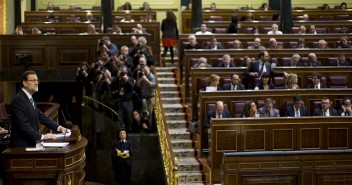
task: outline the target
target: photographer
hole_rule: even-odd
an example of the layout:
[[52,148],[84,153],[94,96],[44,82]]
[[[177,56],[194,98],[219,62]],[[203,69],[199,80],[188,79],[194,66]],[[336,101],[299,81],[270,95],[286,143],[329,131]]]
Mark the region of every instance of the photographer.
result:
[[102,39],[98,40],[98,50],[103,51],[107,51],[109,55],[117,55],[118,53],[118,49],[116,45],[112,43],[109,37],[108,36],[104,36]]
[[96,87],[96,99],[106,104],[108,104],[110,99],[109,85],[111,84],[111,72],[102,66],[97,66],[96,68],[96,72],[98,72]]
[[118,55],[113,56],[114,60],[116,61],[116,65],[118,66],[122,65],[126,65],[131,71],[134,68],[133,61],[132,57],[129,56],[129,50],[127,46],[125,45],[121,47],[120,51],[120,55],[116,56]]
[[139,73],[138,71],[137,83],[137,87],[141,88],[140,89],[140,94],[143,100],[142,99],[143,105],[143,111],[148,111],[149,115],[149,120],[151,120],[151,114],[153,113],[155,102],[155,97],[154,99],[155,94],[155,90],[156,86],[155,76],[150,72],[150,67],[146,66],[145,65]]
[[139,113],[138,111],[134,111],[133,114],[133,131],[139,133],[151,133],[152,131],[152,124],[151,126],[149,119],[148,121],[149,113],[146,111]]
[[139,59],[139,58],[143,57],[146,58],[147,62],[147,65],[150,66],[154,65],[154,62],[152,49],[151,47],[147,45],[147,41],[145,37],[143,36],[142,36],[138,38],[138,44],[136,48],[132,51],[130,55],[134,58],[134,65],[138,65],[135,63],[138,63]]
[[[93,79],[92,74],[90,71],[90,67],[88,63],[87,62],[83,62],[77,67],[76,74],[76,82],[81,90],[80,92],[82,93],[80,97],[80,98],[85,95],[91,97],[92,97],[93,85]],[[78,101],[81,102],[81,100]]]
[[133,109],[132,94],[134,90],[134,79],[128,76],[126,72],[124,71],[119,71],[118,74],[114,79],[110,85],[110,90],[113,101],[114,106],[113,104],[114,109],[118,111],[121,119],[124,123],[125,124],[125,128],[128,132],[132,131],[132,115]]

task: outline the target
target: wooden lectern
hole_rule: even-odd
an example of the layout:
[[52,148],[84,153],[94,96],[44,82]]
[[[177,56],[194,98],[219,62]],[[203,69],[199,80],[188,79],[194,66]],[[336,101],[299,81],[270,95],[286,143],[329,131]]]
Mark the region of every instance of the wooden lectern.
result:
[[78,126],[73,126],[71,130],[72,133],[70,137],[57,140],[54,142],[62,141],[71,142],[68,146],[61,148],[47,148],[43,151],[25,151],[25,147],[12,148],[8,148],[3,152],[4,164],[5,167],[4,184],[7,185],[19,184],[24,185],[84,185],[85,171],[84,172],[85,162],[85,148],[88,142],[85,138],[81,136]]

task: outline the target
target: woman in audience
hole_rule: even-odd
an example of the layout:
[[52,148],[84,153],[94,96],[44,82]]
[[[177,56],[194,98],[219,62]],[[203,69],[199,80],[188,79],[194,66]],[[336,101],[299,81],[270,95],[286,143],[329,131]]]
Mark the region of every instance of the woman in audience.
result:
[[207,84],[206,91],[210,92],[220,90],[222,90],[220,86],[219,87],[220,77],[218,75],[212,74],[211,74],[207,80]]
[[322,9],[323,10],[330,10],[330,6],[327,4],[323,4]]
[[120,10],[132,10],[132,6],[130,2],[125,2],[125,4],[120,7]]
[[256,88],[255,86],[254,90],[264,90],[275,89],[275,87],[273,83],[271,81],[271,77],[269,73],[265,72],[263,72],[261,77],[261,81],[257,83]]
[[255,19],[253,14],[252,13],[248,13],[245,18],[245,21],[254,21]]
[[347,36],[342,36],[340,40],[340,46],[339,44],[338,48],[352,48],[352,46]]
[[231,18],[231,23],[230,23],[228,28],[227,31],[229,33],[238,33],[238,31],[241,27],[241,25],[242,24],[238,23],[238,14],[233,14]]
[[245,67],[249,67],[249,66],[251,62],[251,58],[247,56],[244,56],[243,58],[242,65],[240,66]]
[[19,24],[16,28],[15,33],[14,31],[14,35],[24,35],[22,26],[20,25]]
[[307,45],[306,47],[305,39],[303,38],[299,38],[296,46],[292,48],[295,49],[308,49]]
[[243,117],[246,118],[259,118],[260,116],[257,111],[257,106],[254,101],[247,101],[244,106],[243,113]]
[[259,10],[264,10],[265,11],[270,10],[270,8],[268,4],[266,3],[262,3],[262,4],[259,8]]
[[112,28],[112,30],[111,34],[121,34],[122,32],[121,28],[116,24],[114,24]]
[[340,10],[346,10],[347,8],[347,3],[346,2],[342,2],[340,5]]
[[298,83],[298,79],[297,74],[291,73],[290,73],[287,78],[286,81],[285,89],[299,89]]
[[130,13],[126,13],[125,16],[126,17],[119,22],[135,22],[134,18],[133,20],[131,14]]

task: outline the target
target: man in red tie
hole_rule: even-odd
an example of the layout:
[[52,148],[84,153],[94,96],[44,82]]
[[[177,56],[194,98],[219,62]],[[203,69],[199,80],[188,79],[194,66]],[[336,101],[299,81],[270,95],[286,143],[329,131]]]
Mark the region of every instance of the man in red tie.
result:
[[332,108],[332,106],[331,108],[332,103],[330,99],[331,98],[325,97],[321,100],[321,107],[314,110],[314,111],[313,115],[316,116],[338,116],[337,110]]

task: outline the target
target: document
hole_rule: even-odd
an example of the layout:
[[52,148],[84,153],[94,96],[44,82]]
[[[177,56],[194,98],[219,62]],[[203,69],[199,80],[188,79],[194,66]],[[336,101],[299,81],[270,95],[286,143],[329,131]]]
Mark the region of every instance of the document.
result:
[[69,133],[63,134],[64,133],[56,134],[55,135],[57,139],[66,138],[70,137],[71,133],[70,131]]
[[58,148],[67,146],[68,144],[69,146],[69,142],[44,142],[43,145],[45,147],[54,147]]

